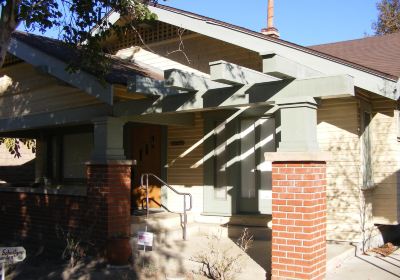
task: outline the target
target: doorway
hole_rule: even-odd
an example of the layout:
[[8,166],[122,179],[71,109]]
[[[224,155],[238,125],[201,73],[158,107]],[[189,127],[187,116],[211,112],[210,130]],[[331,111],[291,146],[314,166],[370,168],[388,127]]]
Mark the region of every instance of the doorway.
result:
[[[162,126],[154,125],[144,124],[146,125],[136,125],[132,126],[131,135],[132,158],[135,163],[132,170],[132,204],[133,210],[145,208],[146,196],[146,192],[144,188],[140,188],[141,184],[141,175],[145,173],[151,173],[161,178],[161,172],[162,158],[161,154],[162,140]],[[161,183],[153,178],[149,178],[149,196],[150,200],[149,205],[150,208],[160,208],[161,204]]]

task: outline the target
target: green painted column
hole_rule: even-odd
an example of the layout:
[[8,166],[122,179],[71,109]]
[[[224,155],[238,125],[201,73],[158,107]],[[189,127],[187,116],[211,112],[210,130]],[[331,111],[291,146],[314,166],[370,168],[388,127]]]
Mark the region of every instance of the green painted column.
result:
[[96,161],[115,160],[122,160],[126,159],[125,157],[123,143],[123,129],[125,121],[117,118],[111,117],[101,117],[93,120],[94,126],[94,150],[92,156],[92,160]]
[[276,102],[280,109],[281,127],[281,141],[279,144],[278,152],[294,152],[319,151],[317,139],[317,103],[314,98],[305,96],[306,97],[296,97],[281,99]]

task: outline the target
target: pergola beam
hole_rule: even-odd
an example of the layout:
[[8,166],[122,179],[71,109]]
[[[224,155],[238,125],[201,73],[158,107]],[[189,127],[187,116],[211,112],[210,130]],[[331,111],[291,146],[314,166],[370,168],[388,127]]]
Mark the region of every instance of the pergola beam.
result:
[[95,118],[104,116],[111,115],[112,111],[112,107],[108,105],[94,105],[86,107],[70,109],[61,111],[38,114],[34,115],[30,115],[5,119],[0,120],[0,132],[4,132],[31,129],[43,127],[55,126],[89,123]]
[[134,116],[130,116],[122,117],[120,118],[128,122],[142,123],[149,124],[163,125],[186,126],[193,126],[195,121],[194,115],[195,114],[191,113],[171,114],[153,114]]
[[265,82],[276,81],[280,79],[274,77],[245,67],[239,66],[235,64],[220,60],[221,61],[210,62],[210,72],[211,80],[222,83],[230,85],[245,85]]
[[208,90],[227,87],[227,85],[213,81],[205,76],[201,76],[191,73],[176,69],[172,69],[164,71],[165,86],[173,88],[178,90],[189,91],[206,91]]
[[286,58],[275,53],[261,53],[263,60],[263,72],[272,76],[283,79],[290,79],[288,78],[294,79],[314,77],[324,75],[324,74],[309,67]]
[[329,98],[349,96],[354,96],[354,83],[353,78],[347,75],[334,76],[295,80],[283,80],[237,87],[231,87],[217,88],[201,91],[185,93],[171,96],[163,96],[156,98],[119,103],[114,105],[114,112],[115,116],[134,115],[174,112],[185,112],[198,111],[207,109],[210,110],[223,107],[230,108],[244,106],[255,106],[261,103],[273,105],[278,100],[284,98],[307,96],[315,98]]
[[151,78],[147,77],[140,76],[136,76],[128,80],[128,84],[127,86],[128,92],[133,93],[137,93],[150,96],[154,96],[173,95],[179,94],[182,92],[174,88],[165,86],[165,81],[155,80]]

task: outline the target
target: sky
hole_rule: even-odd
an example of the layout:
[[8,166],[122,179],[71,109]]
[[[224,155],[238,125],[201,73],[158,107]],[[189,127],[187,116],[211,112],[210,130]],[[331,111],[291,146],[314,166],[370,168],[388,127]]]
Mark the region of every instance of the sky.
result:
[[[373,35],[372,24],[377,18],[376,0],[275,0],[275,25],[279,30],[282,39],[305,46],[355,39],[362,38],[368,35]],[[159,0],[159,3],[196,13],[250,29],[255,31],[259,31],[266,26],[268,0],[166,0],[168,1]],[[57,32],[51,31],[46,33],[47,36],[56,37]],[[19,29],[24,30],[22,24]]]
[[[282,39],[305,46],[361,38],[374,33],[370,25],[377,19],[376,0],[275,0],[275,25],[279,30]],[[189,11],[237,25],[256,31],[259,31],[266,26],[267,10],[267,0],[168,0],[165,2],[160,0],[159,3]]]

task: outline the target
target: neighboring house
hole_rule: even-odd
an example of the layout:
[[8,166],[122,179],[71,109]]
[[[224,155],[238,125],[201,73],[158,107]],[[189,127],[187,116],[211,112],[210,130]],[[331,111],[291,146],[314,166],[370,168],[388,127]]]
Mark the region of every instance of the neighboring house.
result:
[[[400,162],[398,109],[400,65],[400,33],[308,48],[212,19],[157,4],[149,8],[158,15],[158,22],[138,28],[143,41],[132,32],[121,41],[114,37],[103,45],[113,54],[110,72],[103,84],[87,70],[72,74],[64,71],[68,61],[77,54],[57,40],[23,33],[14,33],[5,67],[0,70],[0,89],[3,109],[0,113],[1,136],[34,138],[38,141],[35,168],[36,181],[48,186],[19,188],[0,187],[0,212],[7,222],[0,223],[0,235],[10,238],[15,235],[40,238],[58,222],[67,227],[78,227],[86,211],[95,211],[99,228],[97,239],[103,240],[115,233],[129,231],[131,184],[136,197],[132,208],[141,207],[142,195],[138,190],[141,173],[154,173],[180,191],[192,193],[194,204],[193,212],[199,216],[266,215],[266,223],[273,214],[272,267],[274,276],[313,279],[324,275],[326,253],[325,241],[330,240],[372,244],[382,243],[382,225],[397,225],[399,220],[398,173]],[[162,204],[174,210],[180,210],[182,201],[169,190],[154,180],[151,184],[152,207]],[[13,228],[7,237],[1,227]],[[121,19],[116,15],[111,15],[114,23]],[[289,259],[298,266],[290,268]],[[185,49],[178,49],[181,41]]]

